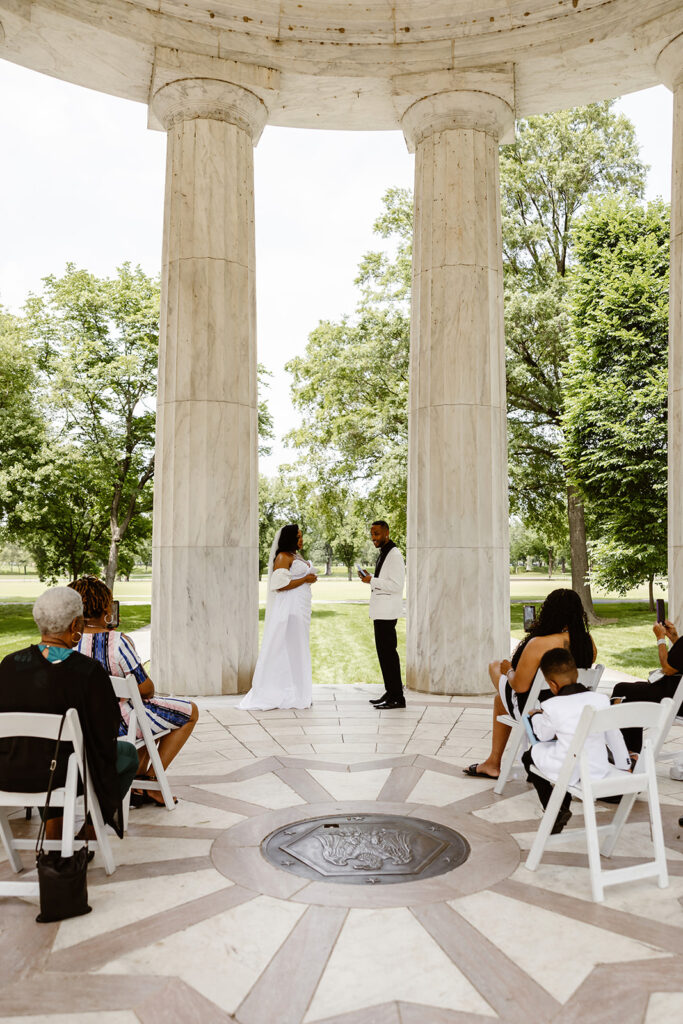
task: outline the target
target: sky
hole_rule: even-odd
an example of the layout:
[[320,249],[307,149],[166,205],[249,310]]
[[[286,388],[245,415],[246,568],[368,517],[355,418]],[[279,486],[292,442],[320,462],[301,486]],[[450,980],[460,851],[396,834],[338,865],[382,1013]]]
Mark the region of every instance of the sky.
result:
[[[0,304],[18,313],[29,292],[39,292],[43,276],[63,273],[67,261],[103,277],[127,260],[151,274],[160,268],[165,162],[165,133],[148,130],[146,106],[65,83],[0,60]],[[335,320],[354,311],[359,296],[353,282],[362,255],[383,242],[371,231],[387,188],[412,187],[414,162],[400,132],[343,132],[267,127],[255,151],[255,194],[258,357],[273,374],[267,396],[278,437],[271,457],[261,460],[261,471],[273,475],[279,464],[294,459],[279,439],[298,422],[291,403],[285,362],[304,351],[309,332],[323,319]],[[672,95],[664,86],[623,97],[617,106],[634,121],[643,159],[651,166],[646,196],[670,198]]]

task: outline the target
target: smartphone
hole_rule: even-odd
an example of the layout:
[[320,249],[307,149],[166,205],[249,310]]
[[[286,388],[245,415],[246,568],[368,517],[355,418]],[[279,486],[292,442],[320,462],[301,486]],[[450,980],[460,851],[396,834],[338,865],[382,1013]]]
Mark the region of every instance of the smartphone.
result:
[[112,600],[112,622],[108,625],[107,629],[113,630],[118,629],[120,622],[120,602],[117,600]]
[[369,572],[359,564],[357,562],[356,565],[357,570],[362,577],[369,575]]
[[535,604],[525,604],[523,607],[523,623],[525,632],[528,632],[531,628],[536,618],[536,608]]
[[662,599],[656,599],[656,622],[663,624],[666,620],[666,612],[665,601]]

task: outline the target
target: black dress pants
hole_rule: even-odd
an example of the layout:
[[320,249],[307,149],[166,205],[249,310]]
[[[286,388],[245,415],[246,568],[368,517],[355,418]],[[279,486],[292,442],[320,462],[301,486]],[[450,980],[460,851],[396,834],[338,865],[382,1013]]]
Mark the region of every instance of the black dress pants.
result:
[[400,661],[397,649],[396,619],[391,620],[373,619],[376,650],[387,696],[391,701],[402,701],[403,695]]
[[[548,781],[530,770],[533,763],[530,748],[523,753],[521,760],[527,772],[527,779],[535,788],[544,810],[549,802],[554,786]],[[568,810],[571,802],[571,794],[566,792],[561,804],[560,810]]]
[[[673,697],[681,676],[669,676],[655,682],[627,682],[619,683],[613,688],[612,697],[622,697],[627,702],[637,702],[641,701],[659,703],[667,697]],[[627,749],[632,752],[639,753],[642,747],[642,728],[633,727],[622,730]],[[678,710],[678,714],[683,714],[683,705]]]

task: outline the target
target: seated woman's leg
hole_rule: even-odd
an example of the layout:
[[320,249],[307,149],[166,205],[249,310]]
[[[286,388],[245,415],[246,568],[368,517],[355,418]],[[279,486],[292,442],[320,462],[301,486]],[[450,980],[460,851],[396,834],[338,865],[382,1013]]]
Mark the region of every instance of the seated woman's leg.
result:
[[502,757],[511,729],[505,724],[498,721],[498,716],[509,713],[499,695],[495,696],[493,708],[492,740],[490,753],[487,758],[476,766],[476,773],[484,776],[499,777]]
[[116,769],[119,781],[121,797],[125,797],[138,771],[139,758],[137,749],[133,744],[120,740],[117,744],[117,750]]
[[198,720],[198,708],[192,701],[191,705],[192,711],[190,720],[184,725],[171,731],[168,735],[163,738],[159,744],[159,753],[163,767],[167,768],[187,741],[193,730]]
[[[197,722],[199,713],[198,707],[191,701],[191,716],[185,725],[174,729],[159,742],[158,749],[162,764],[165,770],[176,756],[189,738]],[[161,793],[153,790],[149,790],[146,795],[161,805],[165,802]],[[149,769],[149,758],[147,758],[147,766],[146,777],[154,780],[154,774]]]

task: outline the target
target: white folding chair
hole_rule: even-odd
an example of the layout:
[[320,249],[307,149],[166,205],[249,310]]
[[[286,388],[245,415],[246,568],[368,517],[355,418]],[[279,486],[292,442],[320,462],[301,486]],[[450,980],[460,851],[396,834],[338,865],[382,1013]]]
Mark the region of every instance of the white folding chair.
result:
[[[529,691],[524,711],[519,720],[508,714],[498,715],[498,721],[512,728],[502,757],[500,775],[494,787],[494,793],[501,795],[516,766],[516,762],[528,745],[527,737],[523,718],[538,705],[538,699],[540,692],[544,687],[545,681],[543,674],[539,668]],[[579,681],[589,689],[595,691],[604,672],[604,666],[599,664],[589,669],[578,669]],[[526,778],[526,771],[522,769],[522,778]]]
[[[660,889],[668,886],[668,876],[656,778],[655,753],[673,702],[669,697],[659,704],[637,702],[614,705],[601,710],[591,707],[584,708],[578,727],[566,756],[527,858],[525,866],[532,871],[538,867],[546,845],[566,842],[567,835],[550,835],[565,792],[583,801],[585,829],[572,830],[571,837],[585,834],[586,839],[593,899],[597,902],[604,900],[604,886],[653,876],[657,876]],[[592,779],[585,744],[588,735],[637,726],[643,726],[643,745],[636,770],[632,773],[612,767],[606,777],[598,780]],[[602,856],[610,857],[636,799],[641,792],[647,796],[654,854],[654,860],[619,869],[602,870],[599,835],[605,835]],[[594,800],[608,796],[622,796],[610,825],[597,827]],[[580,770],[579,782],[569,785],[578,759]],[[544,778],[543,773],[534,767],[532,771]]]
[[[125,677],[109,676],[117,698],[130,700],[133,710],[126,740],[134,744],[137,749],[146,748],[155,776],[155,780],[136,779],[134,783],[135,788],[158,791],[162,793],[167,810],[174,810],[175,804],[170,785],[157,748],[157,742],[172,731],[170,727],[154,734],[151,729],[135,676],[129,675]],[[124,809],[124,817],[126,828],[130,802],[130,790],[126,797]],[[143,737],[137,740],[137,727],[140,731]]]
[[674,759],[675,763],[671,768],[669,773],[671,778],[678,781],[683,781],[683,750],[661,752],[673,724],[683,726],[683,715],[677,713],[683,703],[683,676],[678,684],[672,700],[672,706],[660,738],[658,747],[655,752],[655,760],[669,760]]
[[[50,799],[50,807],[63,807],[62,840],[44,840],[43,847],[48,850],[60,849],[64,857],[72,855],[75,842],[80,848],[85,842],[74,838],[78,778],[83,779],[83,764],[85,755],[81,728],[77,711],[72,708],[67,711],[62,732],[62,742],[71,743],[74,749],[68,760],[65,786],[53,789]],[[18,874],[24,869],[17,850],[34,849],[36,839],[22,839],[13,836],[8,812],[16,808],[25,808],[28,802],[31,806],[44,807],[47,799],[46,792],[35,793],[0,791],[0,835],[12,868]],[[0,738],[26,737],[48,739],[56,742],[62,716],[57,714],[13,713],[0,713]],[[96,841],[89,841],[90,846],[99,850],[102,856],[106,873],[111,876],[115,869],[115,863],[89,769],[87,775],[88,809],[96,836]],[[23,882],[7,881],[0,883],[0,896],[24,895],[31,896],[38,894],[38,882]]]

